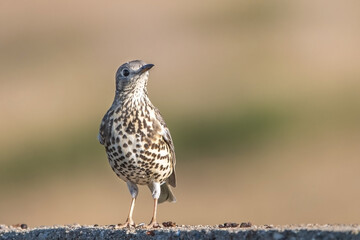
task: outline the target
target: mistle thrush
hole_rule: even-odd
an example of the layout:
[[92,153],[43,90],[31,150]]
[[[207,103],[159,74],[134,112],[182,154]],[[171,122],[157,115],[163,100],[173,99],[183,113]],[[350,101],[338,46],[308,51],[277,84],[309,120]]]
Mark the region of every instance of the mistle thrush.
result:
[[148,97],[147,88],[146,88],[150,69],[155,65],[147,64],[140,60],[136,60],[121,65],[117,71],[116,76],[116,86],[115,97],[112,105],[103,118],[100,127],[98,138],[101,144],[105,146],[106,151],[110,165],[119,178],[126,182],[132,198],[129,214],[124,226],[135,226],[132,216],[138,191],[138,185],[148,185],[154,199],[153,217],[148,227],[153,227],[158,226],[156,218],[157,208],[157,204],[166,201],[175,202],[176,200],[170,188],[176,186],[175,169],[176,160],[173,142],[169,131],[158,109],[153,105]]

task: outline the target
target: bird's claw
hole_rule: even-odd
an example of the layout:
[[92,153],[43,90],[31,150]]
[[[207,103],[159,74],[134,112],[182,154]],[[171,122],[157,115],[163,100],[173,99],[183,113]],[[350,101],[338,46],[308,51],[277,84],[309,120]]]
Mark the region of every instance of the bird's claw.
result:
[[156,222],[152,222],[146,226],[147,229],[156,228],[160,228],[160,225]]
[[127,221],[123,224],[118,224],[117,227],[120,228],[130,228],[134,227],[135,229],[136,225],[133,221]]

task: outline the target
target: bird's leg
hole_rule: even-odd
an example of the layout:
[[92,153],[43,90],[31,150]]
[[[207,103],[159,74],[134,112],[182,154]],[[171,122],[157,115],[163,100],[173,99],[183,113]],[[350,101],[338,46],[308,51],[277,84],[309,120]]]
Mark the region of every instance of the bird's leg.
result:
[[135,222],[133,220],[133,212],[135,205],[136,198],[132,198],[129,214],[127,218],[125,223],[124,224],[120,224],[117,226],[121,228],[128,227],[135,227]]
[[156,218],[157,212],[158,199],[156,198],[155,197],[154,201],[153,216],[148,226],[146,227],[149,228],[155,228],[159,227],[159,223],[158,225]]
[[161,191],[160,183],[158,182],[153,182],[149,184],[148,185],[148,186],[152,193],[152,197],[154,198],[154,201],[153,216],[150,222],[147,226],[147,228],[155,228],[159,227],[159,223],[158,225],[156,217],[157,215],[157,209],[158,201]]
[[138,193],[138,189],[137,185],[129,181],[128,180],[127,184],[130,192],[132,196],[132,199],[129,214],[127,219],[125,223],[117,226],[121,227],[135,227],[135,223],[133,220],[133,213],[135,205],[136,198]]

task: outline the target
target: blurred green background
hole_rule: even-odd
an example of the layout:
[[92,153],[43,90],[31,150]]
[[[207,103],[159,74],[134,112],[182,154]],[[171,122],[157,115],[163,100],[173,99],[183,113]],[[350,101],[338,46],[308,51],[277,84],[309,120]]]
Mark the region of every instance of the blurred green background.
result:
[[[127,61],[139,59],[156,65],[151,71],[148,89],[151,100],[161,111],[172,133],[176,148],[178,186],[175,190],[177,204],[160,204],[158,216],[160,221],[174,221],[180,224],[216,224],[228,221],[249,221],[256,224],[326,223],[360,223],[360,179],[360,1],[180,1],[131,1],[39,1],[1,1],[0,6],[0,104],[1,109],[0,140],[0,223],[9,224],[25,222],[32,226],[58,224],[115,224],[125,221],[131,199],[125,183],[118,179],[109,166],[103,147],[97,141],[98,128],[103,115],[111,104],[114,96],[114,76],[118,66]],[[148,189],[142,186],[134,215],[136,223],[149,222],[152,212],[152,200]]]

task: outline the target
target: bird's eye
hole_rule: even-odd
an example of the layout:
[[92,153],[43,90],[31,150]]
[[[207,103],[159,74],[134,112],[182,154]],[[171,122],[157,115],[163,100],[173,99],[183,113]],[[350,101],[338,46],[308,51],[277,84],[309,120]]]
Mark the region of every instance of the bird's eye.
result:
[[122,72],[123,76],[127,77],[130,73],[128,69],[126,69],[122,70]]

